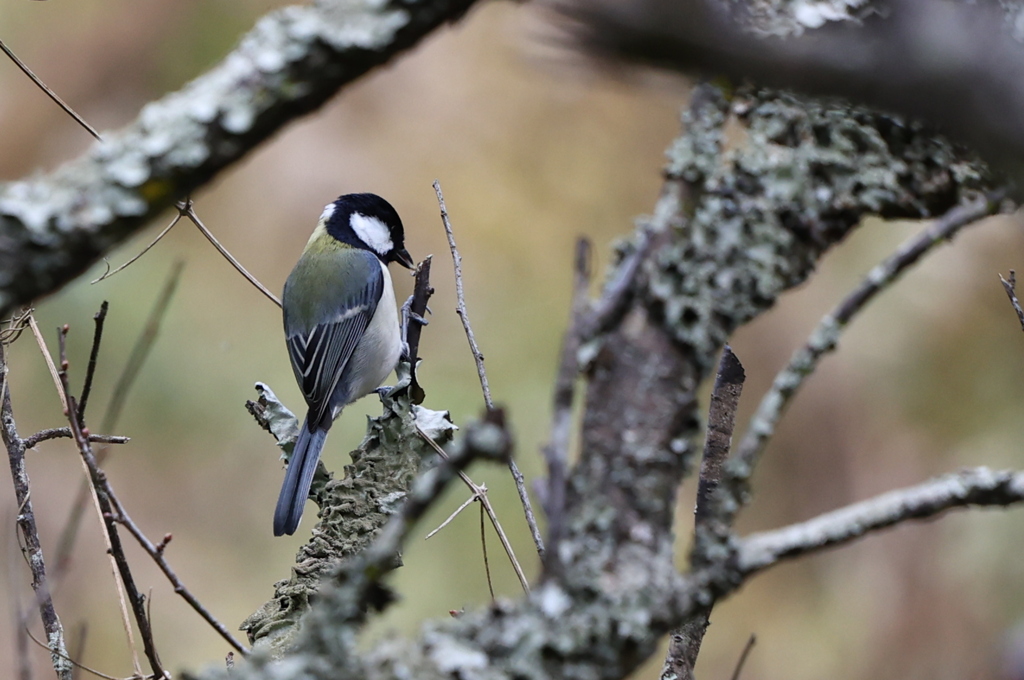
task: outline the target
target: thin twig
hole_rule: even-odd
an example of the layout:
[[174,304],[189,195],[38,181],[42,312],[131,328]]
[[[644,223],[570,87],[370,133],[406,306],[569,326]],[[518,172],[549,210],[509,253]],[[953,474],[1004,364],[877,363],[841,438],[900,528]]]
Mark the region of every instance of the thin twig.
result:
[[26,307],[16,314],[10,319],[2,323],[6,324],[6,328],[0,328],[0,342],[6,345],[10,345],[18,339],[23,331],[28,325],[28,320],[35,310],[30,307]]
[[101,140],[100,135],[78,114],[68,105],[52,90],[23,62],[16,56],[10,48],[0,41],[0,49],[49,97],[69,115],[92,136],[97,140]]
[[[88,633],[88,621],[81,621],[77,629],[76,641],[74,644],[74,650],[70,657],[73,659],[79,659],[84,658]],[[80,667],[79,664],[73,662],[74,666],[72,673],[72,680],[78,680]]]
[[[16,638],[15,643],[17,656],[18,660],[17,664],[19,680],[32,680],[32,674],[31,661],[29,657],[29,649],[28,644],[29,638],[27,625],[22,624],[23,619],[27,618],[27,612],[23,613],[20,607],[20,602],[14,600],[14,612],[17,625],[15,634]],[[71,680],[74,680],[73,674]]]
[[454,511],[437,527],[426,535],[424,540],[428,540],[449,524],[464,510],[478,498],[474,495],[472,495]]
[[[119,608],[130,651],[132,656],[133,666],[136,675],[141,675],[141,671],[125,595],[125,588],[115,561],[111,553],[111,545],[108,534],[104,532],[108,556],[119,599]],[[58,550],[58,555],[53,582],[58,582],[66,569],[66,564],[61,544]],[[48,364],[52,366],[52,356],[41,334],[34,327],[34,333],[40,350]],[[87,492],[91,494],[94,507],[100,518],[101,526],[104,526],[103,511],[94,487],[86,482]],[[68,394],[58,372],[56,387],[62,404],[68,404]],[[87,479],[91,476],[85,459],[81,461]],[[69,328],[65,325],[60,331],[61,345],[63,349],[64,334]],[[64,413],[68,418],[74,414],[74,410],[65,405]],[[28,322],[34,326],[34,321],[31,317]],[[75,522],[80,521],[80,517],[74,517]],[[78,515],[84,515],[79,507]],[[63,544],[63,534],[61,538]]]
[[107,268],[104,274],[90,282],[92,285],[98,283],[120,272],[138,260],[163,239],[180,220],[184,215],[180,211],[166,228],[158,234],[156,238],[143,249],[124,263],[115,269],[111,270],[108,263]]
[[738,541],[736,564],[743,578],[785,559],[790,559],[846,543],[872,532],[887,528],[905,521],[931,518],[952,508],[972,506],[1004,506],[1024,502],[1024,471],[994,471],[984,467],[966,469],[932,479],[916,486],[895,490],[818,516],[810,520],[774,530],[753,534]]
[[[109,432],[114,430],[119,420],[129,394],[154,344],[180,279],[184,266],[184,260],[177,260],[173,265],[156,300],[144,326],[133,346],[115,385],[101,425],[103,431]],[[70,507],[59,539],[54,579],[62,578],[70,564],[72,551],[76,542],[84,507],[92,495],[91,486],[86,474]],[[97,465],[104,462],[109,449],[104,447],[96,451]]]
[[184,216],[188,217],[199,230],[227,261],[266,297],[281,308],[281,301],[251,274],[241,264],[214,236],[202,222],[195,211],[191,197],[177,204],[177,208]]
[[47,348],[46,343],[32,314],[27,317],[27,321],[50,373],[52,379],[61,402],[62,410],[66,411],[68,407],[66,397],[60,385],[60,380],[57,369]]
[[734,496],[743,496],[742,490],[789,403],[808,375],[814,371],[821,356],[835,349],[842,331],[856,313],[934,247],[949,240],[961,229],[997,212],[1002,198],[1002,191],[955,207],[903,245],[892,255],[869,272],[861,284],[830,313],[823,318],[806,342],[792,357],[789,363],[776,377],[771,388],[763,398],[744,438],[732,460],[728,463]]
[[4,347],[0,343],[0,436],[7,450],[18,509],[17,524],[24,540],[24,553],[32,575],[32,587],[35,594],[54,669],[60,680],[71,680],[71,667],[61,658],[66,655],[66,649],[63,628],[53,604],[47,579],[44,557],[40,542],[31,498],[30,483],[25,464],[25,445],[18,435],[14,418],[7,377],[8,371]]
[[549,567],[554,568],[557,561],[558,547],[564,531],[566,482],[570,444],[572,432],[572,411],[579,368],[578,353],[583,338],[581,325],[587,308],[591,270],[590,266],[591,246],[587,239],[581,237],[577,241],[574,262],[574,280],[569,322],[563,340],[559,366],[556,376],[553,403],[553,412],[550,439],[543,451],[547,466],[548,477],[544,499],[544,507],[548,520],[548,533]]
[[94,317],[94,337],[89,359],[85,381],[79,402],[78,415],[79,420],[84,422],[85,412],[87,406],[87,402],[91,392],[105,320],[109,306],[108,302],[104,300],[101,305],[100,309]]
[[65,324],[59,335],[60,379],[63,392],[68,404],[67,415],[70,427],[83,461],[88,470],[99,508],[110,555],[114,562],[137,625],[143,645],[143,649],[155,677],[160,678],[166,677],[156,651],[151,624],[146,613],[144,597],[138,591],[116,527],[105,474],[98,466],[88,439],[88,431],[83,429],[77,417],[77,409],[69,390],[67,371],[68,363],[66,356],[66,334],[68,328]]
[[[71,428],[65,427],[59,428],[51,428],[36,433],[24,439],[25,449],[30,449],[45,441],[57,438],[72,438]],[[115,444],[124,444],[129,442],[131,438],[124,436],[89,434],[89,441],[94,443]]]
[[495,601],[496,597],[494,591],[487,550],[485,513],[482,503],[480,509],[480,532],[482,552],[482,556],[486,579],[492,603]]
[[[453,261],[457,299],[457,313],[461,320],[473,355],[487,408],[492,411],[494,407],[484,365],[484,357],[477,344],[468,317],[463,288],[461,265],[461,256],[458,251],[439,181],[435,180],[433,184],[439,205],[441,217],[448,241]],[[526,488],[524,477],[511,457],[508,461],[508,466],[512,475],[537,552],[542,558],[544,554],[544,545]]]
[[[344,561],[340,569],[347,586],[352,586],[354,580],[360,582],[357,587],[363,598],[371,593],[373,584],[394,568],[395,562],[394,556],[401,548],[411,529],[425,514],[456,474],[463,475],[462,470],[474,460],[481,457],[494,459],[508,457],[511,446],[511,439],[506,428],[502,410],[487,411],[484,422],[471,424],[450,455],[416,426],[420,434],[441,456],[442,462],[419,476],[410,489],[400,511],[393,516],[377,535],[372,544],[353,560]],[[353,616],[364,616],[364,606],[358,604],[349,614]]]
[[756,643],[756,636],[751,634],[741,653],[731,678],[731,680],[739,680],[740,675],[747,659],[749,655]]
[[175,593],[179,595],[230,645],[242,654],[248,656],[249,650],[241,644],[221,622],[217,620],[184,584],[174,571],[165,558],[163,553],[171,538],[170,533],[158,544],[153,544],[130,518],[111,488],[108,483],[106,492],[116,513],[115,520],[127,528],[140,545],[150,556],[165,575],[173,587]]
[[1024,329],[1024,310],[1022,308],[1015,292],[1016,280],[1015,270],[1011,269],[1009,273],[1009,280],[1004,279],[1000,273],[999,277],[1002,284],[1017,315],[1023,331]]
[[[474,496],[481,504],[488,516],[510,561],[525,593],[530,593],[528,581],[507,537],[487,496],[487,490],[486,486],[476,484],[465,473],[460,470],[459,477],[472,492]],[[448,459],[448,453],[417,425],[417,433],[444,459]],[[495,410],[487,413],[498,413],[501,411]]]
[[[79,668],[98,677],[108,680],[136,680],[142,676],[138,674],[131,678],[125,679],[103,673],[77,662],[72,658],[66,654],[61,657],[75,668]],[[46,645],[35,637],[27,627],[23,627],[24,632],[33,643],[42,648],[47,649]]]

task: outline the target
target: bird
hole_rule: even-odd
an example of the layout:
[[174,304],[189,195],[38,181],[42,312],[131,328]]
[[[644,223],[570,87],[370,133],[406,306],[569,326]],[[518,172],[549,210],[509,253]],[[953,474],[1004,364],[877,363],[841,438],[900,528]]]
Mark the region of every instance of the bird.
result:
[[345,406],[377,389],[394,369],[404,348],[398,320],[398,311],[388,265],[393,262],[411,269],[414,262],[405,247],[403,223],[391,203],[372,193],[344,194],[325,207],[313,232],[283,288],[282,302],[284,332],[290,363],[308,409],[294,445],[274,515],[274,536],[292,535],[297,529],[328,431]]

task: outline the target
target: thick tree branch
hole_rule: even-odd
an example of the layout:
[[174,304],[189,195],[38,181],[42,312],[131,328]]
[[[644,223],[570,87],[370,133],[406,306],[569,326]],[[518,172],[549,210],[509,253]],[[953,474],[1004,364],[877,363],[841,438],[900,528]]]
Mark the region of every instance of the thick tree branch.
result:
[[316,109],[348,83],[414,45],[439,26],[462,17],[475,0],[392,1],[357,0],[288,7],[267,15],[219,65],[178,91],[146,106],[134,123],[116,133],[107,134],[83,156],[42,177],[0,185],[0,318],[7,316],[14,307],[52,292],[83,272],[94,261],[143,226],[159,212],[198,188],[295,118]]
[[1024,135],[1016,122],[1024,117],[1024,50],[1017,29],[1021,10],[1019,3],[968,3],[940,0],[782,2],[778,0],[745,0],[736,3],[717,0],[643,0],[626,4],[608,0],[582,2],[567,0],[556,3],[570,20],[569,32],[580,45],[605,59],[633,61],[710,77],[724,76],[816,96],[833,96],[933,123],[958,142],[971,145],[995,166],[1019,181],[1024,177]]

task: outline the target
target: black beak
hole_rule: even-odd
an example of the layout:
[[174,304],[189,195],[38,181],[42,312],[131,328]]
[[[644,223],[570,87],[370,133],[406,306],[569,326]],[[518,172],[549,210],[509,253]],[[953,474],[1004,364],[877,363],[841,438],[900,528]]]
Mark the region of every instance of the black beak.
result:
[[393,260],[408,269],[412,269],[415,264],[411,256],[405,248],[399,248],[401,249],[394,250],[392,254]]

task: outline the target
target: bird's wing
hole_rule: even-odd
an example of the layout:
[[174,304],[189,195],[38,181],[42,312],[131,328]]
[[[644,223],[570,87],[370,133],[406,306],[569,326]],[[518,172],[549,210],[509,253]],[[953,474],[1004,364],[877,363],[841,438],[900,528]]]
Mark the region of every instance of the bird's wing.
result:
[[[308,421],[312,429],[319,424],[330,409],[332,396],[357,344],[362,337],[376,309],[383,292],[384,282],[382,269],[376,257],[368,253],[354,265],[356,271],[348,271],[346,276],[365,281],[365,285],[353,295],[321,306],[318,317],[325,320],[314,324],[290,323],[286,318],[287,347],[295,374],[309,408]],[[327,286],[327,298],[337,287],[330,274],[319,284]]]

